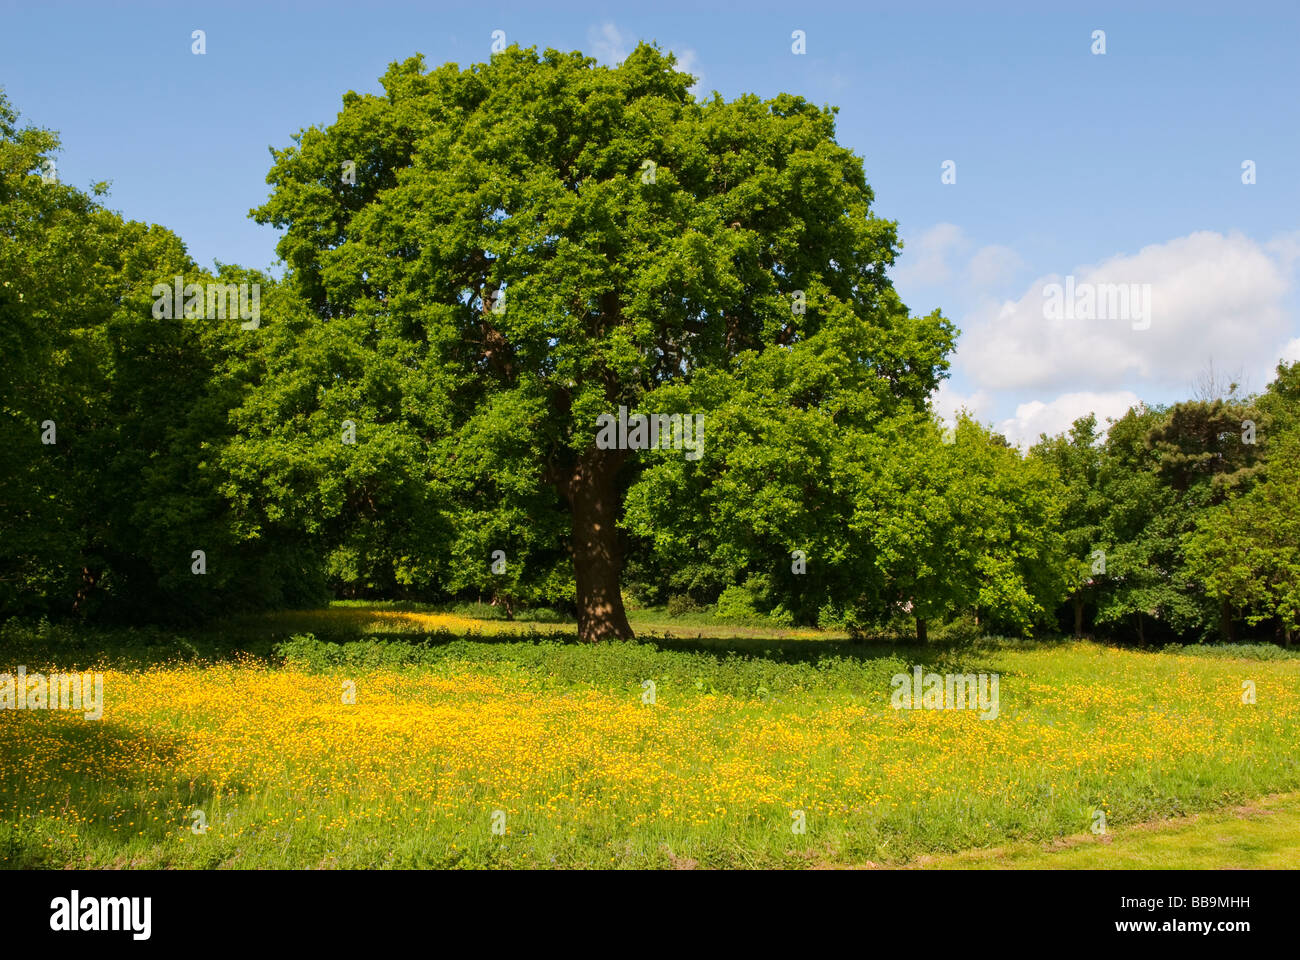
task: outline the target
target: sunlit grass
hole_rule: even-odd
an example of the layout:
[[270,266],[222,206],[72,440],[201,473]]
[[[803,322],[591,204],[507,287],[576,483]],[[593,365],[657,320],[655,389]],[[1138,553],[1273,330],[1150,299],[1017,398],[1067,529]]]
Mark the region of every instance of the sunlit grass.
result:
[[[390,638],[389,644],[294,641],[289,663],[260,658],[174,660],[144,667],[106,660],[103,721],[60,712],[0,712],[0,863],[9,866],[714,866],[906,863],[918,857],[1082,834],[1102,810],[1112,832],[1154,817],[1183,814],[1300,787],[1300,659],[1261,660],[1126,651],[1089,643],[1001,644],[929,649],[792,641],[764,650],[765,640],[584,645],[493,634],[500,622],[463,621],[450,614],[336,608],[311,614],[316,628],[350,624]],[[918,661],[928,670],[1001,673],[1001,712],[991,721],[972,711],[894,711],[889,678]],[[418,634],[441,629],[480,639],[425,646]],[[265,622],[277,634],[302,623],[287,613]],[[1256,703],[1242,703],[1243,681],[1254,683]],[[795,811],[803,811],[807,833],[792,833]],[[505,835],[493,834],[494,811],[503,812]],[[209,828],[191,831],[198,810]]]
[[[444,630],[460,634],[480,634],[485,636],[524,635],[538,632],[577,635],[576,622],[553,619],[540,622],[522,616],[511,621],[500,615],[489,619],[470,617],[454,613],[396,607],[337,605],[328,608],[302,611],[284,611],[270,615],[270,622],[295,630],[373,632],[419,634]],[[681,617],[670,617],[661,609],[628,610],[629,622],[637,634],[670,635],[682,637],[725,636],[731,638],[784,638],[805,639],[843,637],[843,633],[828,632],[813,629],[744,624],[724,624],[708,614],[692,614]],[[258,616],[259,623],[268,618]]]
[[1268,797],[1242,807],[1137,825],[1097,835],[1089,832],[1062,839],[1048,845],[1022,843],[1013,846],[924,859],[915,865],[935,869],[1294,869],[1300,866],[1300,793]]

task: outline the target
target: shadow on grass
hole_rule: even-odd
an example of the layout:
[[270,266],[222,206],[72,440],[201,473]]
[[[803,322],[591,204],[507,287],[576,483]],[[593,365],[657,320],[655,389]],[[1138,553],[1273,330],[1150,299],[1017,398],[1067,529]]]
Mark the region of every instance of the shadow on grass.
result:
[[[209,776],[158,790],[159,773],[174,768],[183,745],[179,737],[141,736],[134,728],[118,723],[43,711],[0,711],[0,830],[0,869],[59,869],[85,865],[86,850],[124,850],[130,845],[158,844],[190,825],[192,810],[213,810],[218,787]],[[222,792],[244,792],[246,785],[227,783]],[[114,867],[132,867],[124,853]],[[76,832],[75,840],[62,829]]]
[[[641,653],[689,659],[703,675],[719,672],[734,664],[819,670],[848,666],[901,669],[899,662],[941,672],[986,672],[998,668],[995,661],[1004,644],[938,643],[921,644],[889,641],[853,641],[841,639],[781,639],[725,636],[683,637],[666,634],[643,634],[630,641],[613,641],[595,645],[581,643],[573,633],[532,632],[509,634],[488,634],[439,631],[396,633],[364,630],[336,631],[316,630],[298,655],[292,644],[280,649],[296,660],[318,666],[351,664],[356,666],[407,665],[450,659],[472,661],[510,660],[540,667],[584,659],[595,668],[598,661],[611,663],[628,655],[642,663]],[[1030,644],[1016,644],[1016,649],[1030,649]]]
[[[297,636],[310,635],[320,641],[338,645],[356,643],[410,646],[418,662],[420,649],[431,654],[455,644],[474,647],[455,650],[457,655],[473,660],[472,652],[517,651],[550,644],[583,649],[572,626],[526,621],[489,621],[484,629],[427,628],[415,621],[382,621],[370,615],[367,607],[334,607],[322,609],[239,615],[179,634],[160,628],[95,629],[87,628],[64,629],[16,644],[11,641],[0,652],[0,671],[6,663],[26,663],[30,671],[47,662],[65,670],[82,669],[98,664],[133,670],[170,663],[218,662],[251,657],[271,663],[279,662],[281,645]],[[928,645],[889,637],[854,641],[840,636],[755,636],[743,626],[684,624],[679,632],[662,623],[642,624],[635,640],[598,645],[603,648],[632,646],[689,655],[700,660],[702,667],[737,659],[792,665],[816,665],[836,661],[863,662],[905,659],[909,664],[954,669],[984,665],[1002,648],[1033,649],[1045,641],[961,640],[932,639]],[[406,612],[384,606],[374,612]]]

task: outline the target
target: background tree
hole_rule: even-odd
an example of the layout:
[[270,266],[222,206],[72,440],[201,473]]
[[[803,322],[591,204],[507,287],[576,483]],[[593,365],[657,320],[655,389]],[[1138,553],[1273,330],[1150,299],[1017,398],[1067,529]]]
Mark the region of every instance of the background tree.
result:
[[1106,551],[1106,573],[1098,588],[1098,622],[1119,629],[1127,622],[1140,641],[1186,637],[1202,639],[1216,633],[1226,640],[1233,637],[1233,614],[1228,600],[1213,601],[1188,565],[1184,541],[1204,512],[1258,479],[1263,447],[1243,441],[1243,422],[1267,423],[1266,414],[1246,399],[1182,402],[1166,409],[1137,407],[1112,424],[1107,436],[1099,483],[1106,509],[1099,533],[1100,547]]
[[1093,579],[1097,597],[1096,623],[1112,631],[1132,631],[1140,643],[1146,641],[1149,622],[1177,610],[1181,623],[1194,619],[1194,613],[1170,580],[1168,527],[1174,497],[1153,471],[1145,438],[1163,416],[1162,410],[1139,405],[1109,425],[1099,482],[1106,508],[1097,539],[1097,548],[1105,553],[1105,574]]
[[[5,518],[0,540],[0,613],[100,615],[139,620],[201,615],[245,603],[271,603],[308,594],[310,560],[288,541],[243,545],[229,533],[215,457],[230,433],[226,414],[242,392],[235,355],[256,338],[233,321],[154,317],[152,287],[182,273],[188,282],[205,283],[218,277],[196,268],[178,237],[163,228],[125,220],[101,206],[104,184],[87,193],[58,181],[51,166],[59,140],[50,132],[18,126],[16,113],[0,94],[0,420],[0,508]],[[196,548],[208,554],[208,573],[202,578],[191,573]],[[221,279],[269,281],[226,266]]]
[[1254,626],[1272,618],[1286,645],[1290,647],[1300,614],[1300,363],[1279,365],[1276,378],[1254,405],[1263,416],[1255,440],[1260,453],[1248,474],[1225,486],[1225,497],[1197,516],[1195,528],[1184,539],[1193,577],[1225,608],[1242,609],[1247,624]]
[[887,601],[905,606],[916,617],[917,641],[926,642],[929,621],[960,610],[980,610],[1007,629],[1028,633],[1061,598],[1064,558],[1060,532],[1058,481],[1052,469],[1042,462],[1023,459],[1003,438],[963,416],[946,444],[932,422],[880,456],[877,478],[863,489],[853,526],[874,541],[878,566],[884,575]]
[[[1209,401],[1188,401],[1174,405],[1160,422],[1149,432],[1145,442],[1152,458],[1152,468],[1173,496],[1168,512],[1156,518],[1166,539],[1165,562],[1161,568],[1191,606],[1203,606],[1203,593],[1189,588],[1183,541],[1204,511],[1257,480],[1263,463],[1257,434],[1270,428],[1262,412],[1250,402],[1231,397]],[[1216,614],[1222,640],[1234,641],[1232,604],[1223,597]],[[1214,615],[1204,608],[1195,619],[1206,625],[1214,622]],[[1175,631],[1184,632],[1191,624],[1174,624]]]
[[1103,452],[1095,415],[1090,414],[1075,420],[1069,433],[1051,438],[1043,436],[1033,449],[1033,456],[1051,465],[1061,479],[1060,513],[1064,527],[1065,574],[1073,618],[1073,635],[1082,637],[1085,606],[1091,600],[1105,565],[1104,553],[1095,555],[1100,548],[1098,539],[1106,506],[1100,487]]

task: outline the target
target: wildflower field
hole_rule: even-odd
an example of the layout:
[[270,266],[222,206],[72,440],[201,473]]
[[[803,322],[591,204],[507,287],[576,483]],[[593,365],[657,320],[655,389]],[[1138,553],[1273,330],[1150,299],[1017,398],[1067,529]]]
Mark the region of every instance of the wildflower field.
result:
[[[1275,648],[1191,648],[1150,653],[1083,642],[988,641],[917,646],[850,642],[820,634],[674,637],[644,632],[638,642],[579,645],[563,624],[513,624],[441,614],[353,607],[261,618],[191,635],[139,630],[92,634],[40,626],[0,628],[0,670],[99,670],[104,676],[104,717],[91,721],[72,711],[0,711],[0,865],[7,867],[645,867],[902,865],[970,850],[1088,835],[1100,817],[1112,832],[1152,819],[1194,813],[1300,788],[1300,658]],[[890,678],[919,665],[927,671],[1000,674],[1000,704],[996,718],[971,710],[894,710]]]

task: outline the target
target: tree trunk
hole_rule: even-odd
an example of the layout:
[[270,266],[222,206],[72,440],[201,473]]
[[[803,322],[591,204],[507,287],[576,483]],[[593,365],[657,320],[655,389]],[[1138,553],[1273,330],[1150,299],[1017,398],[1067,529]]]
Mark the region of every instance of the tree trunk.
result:
[[1073,634],[1075,638],[1082,638],[1083,610],[1083,598],[1081,593],[1076,593],[1073,599],[1074,617],[1074,630]]
[[88,567],[83,566],[81,572],[81,582],[76,592],[72,609],[74,615],[80,613],[82,604],[87,600],[97,583],[97,577]]
[[1138,611],[1135,613],[1136,619],[1139,644],[1145,646],[1144,628],[1142,616],[1142,612]]
[[928,634],[927,619],[918,616],[916,619],[916,635],[918,643],[925,644],[928,642]]
[[1235,637],[1229,602],[1226,597],[1221,600],[1220,613],[1222,639],[1227,643],[1231,643],[1235,642]]
[[622,559],[616,526],[619,504],[616,480],[617,470],[627,455],[626,451],[602,451],[593,447],[582,456],[563,489],[572,508],[572,553],[574,565],[579,639],[585,642],[633,638],[633,633],[624,610],[620,586]]
[[493,606],[500,606],[505,615],[507,621],[514,621],[513,608],[513,600],[507,595],[502,595],[494,593],[490,605]]

